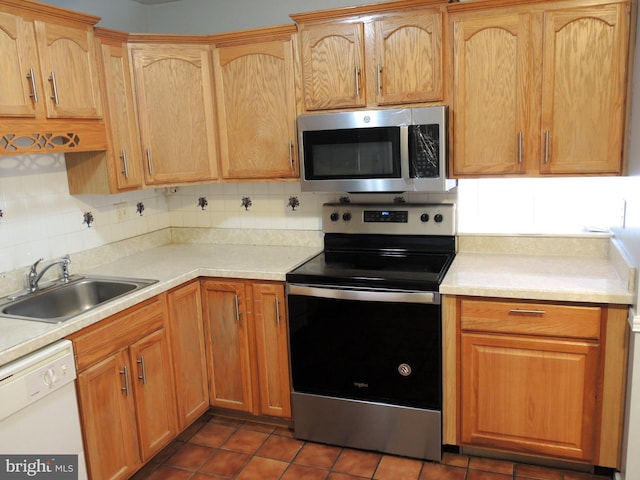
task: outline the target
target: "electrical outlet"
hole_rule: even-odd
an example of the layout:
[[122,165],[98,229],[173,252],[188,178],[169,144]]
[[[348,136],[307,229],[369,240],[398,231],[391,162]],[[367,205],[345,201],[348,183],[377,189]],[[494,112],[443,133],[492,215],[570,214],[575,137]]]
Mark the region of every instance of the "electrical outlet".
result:
[[113,204],[115,219],[116,223],[121,223],[127,221],[129,218],[129,212],[127,202],[121,202],[119,203]]

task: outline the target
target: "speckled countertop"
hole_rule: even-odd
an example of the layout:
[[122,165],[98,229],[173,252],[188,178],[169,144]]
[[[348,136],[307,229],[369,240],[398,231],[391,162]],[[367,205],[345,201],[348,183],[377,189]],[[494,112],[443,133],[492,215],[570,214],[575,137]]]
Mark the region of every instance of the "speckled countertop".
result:
[[632,304],[634,300],[634,289],[635,271],[613,238],[591,238],[517,237],[477,237],[459,237],[458,253],[439,290],[444,294],[541,300],[619,304]]
[[202,276],[284,281],[286,273],[321,251],[318,247],[302,247],[197,244],[173,244],[150,249],[86,271],[78,272],[72,270],[72,274],[86,274],[155,279],[157,283],[87,312],[72,320],[55,325],[39,322],[20,320],[0,316],[0,365],[27,354],[118,312],[188,281]]
[[[519,236],[458,236],[458,253],[441,286],[443,294],[560,301],[633,304],[635,289],[635,271],[613,238],[551,238]],[[193,244],[185,243],[155,247],[85,271],[72,270],[72,274],[85,274],[157,279],[157,283],[78,316],[74,319],[57,325],[0,317],[0,366],[147,299],[201,276],[284,281],[286,273],[321,251],[321,247],[301,246],[262,246],[219,244]]]

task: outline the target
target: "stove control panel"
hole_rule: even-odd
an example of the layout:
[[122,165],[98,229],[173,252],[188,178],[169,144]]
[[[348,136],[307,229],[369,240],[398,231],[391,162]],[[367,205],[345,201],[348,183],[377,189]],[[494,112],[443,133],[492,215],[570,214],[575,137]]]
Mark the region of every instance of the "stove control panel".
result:
[[332,203],[323,205],[323,232],[329,233],[378,234],[419,235],[440,235],[453,236],[456,231],[455,204],[349,204]]

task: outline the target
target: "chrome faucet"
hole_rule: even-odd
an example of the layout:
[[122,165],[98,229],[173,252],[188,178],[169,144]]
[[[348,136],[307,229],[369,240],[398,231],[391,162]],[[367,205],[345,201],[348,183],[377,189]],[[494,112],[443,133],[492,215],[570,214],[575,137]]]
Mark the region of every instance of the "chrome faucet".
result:
[[37,270],[38,265],[45,259],[41,258],[33,264],[27,274],[27,290],[32,293],[37,291],[39,288],[38,284],[42,277],[49,269],[55,265],[61,265],[61,279],[63,283],[69,283],[69,266],[71,262],[69,254],[68,254],[60,258],[52,261],[46,264],[43,269],[39,272]]

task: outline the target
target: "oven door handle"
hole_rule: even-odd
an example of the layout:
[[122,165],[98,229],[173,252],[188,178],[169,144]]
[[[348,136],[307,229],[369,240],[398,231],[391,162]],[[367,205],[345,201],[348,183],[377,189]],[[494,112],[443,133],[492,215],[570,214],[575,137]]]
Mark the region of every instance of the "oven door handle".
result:
[[288,294],[343,300],[370,301],[379,302],[416,303],[427,304],[440,304],[440,294],[437,292],[405,290],[361,289],[350,289],[330,288],[297,284],[287,284]]

